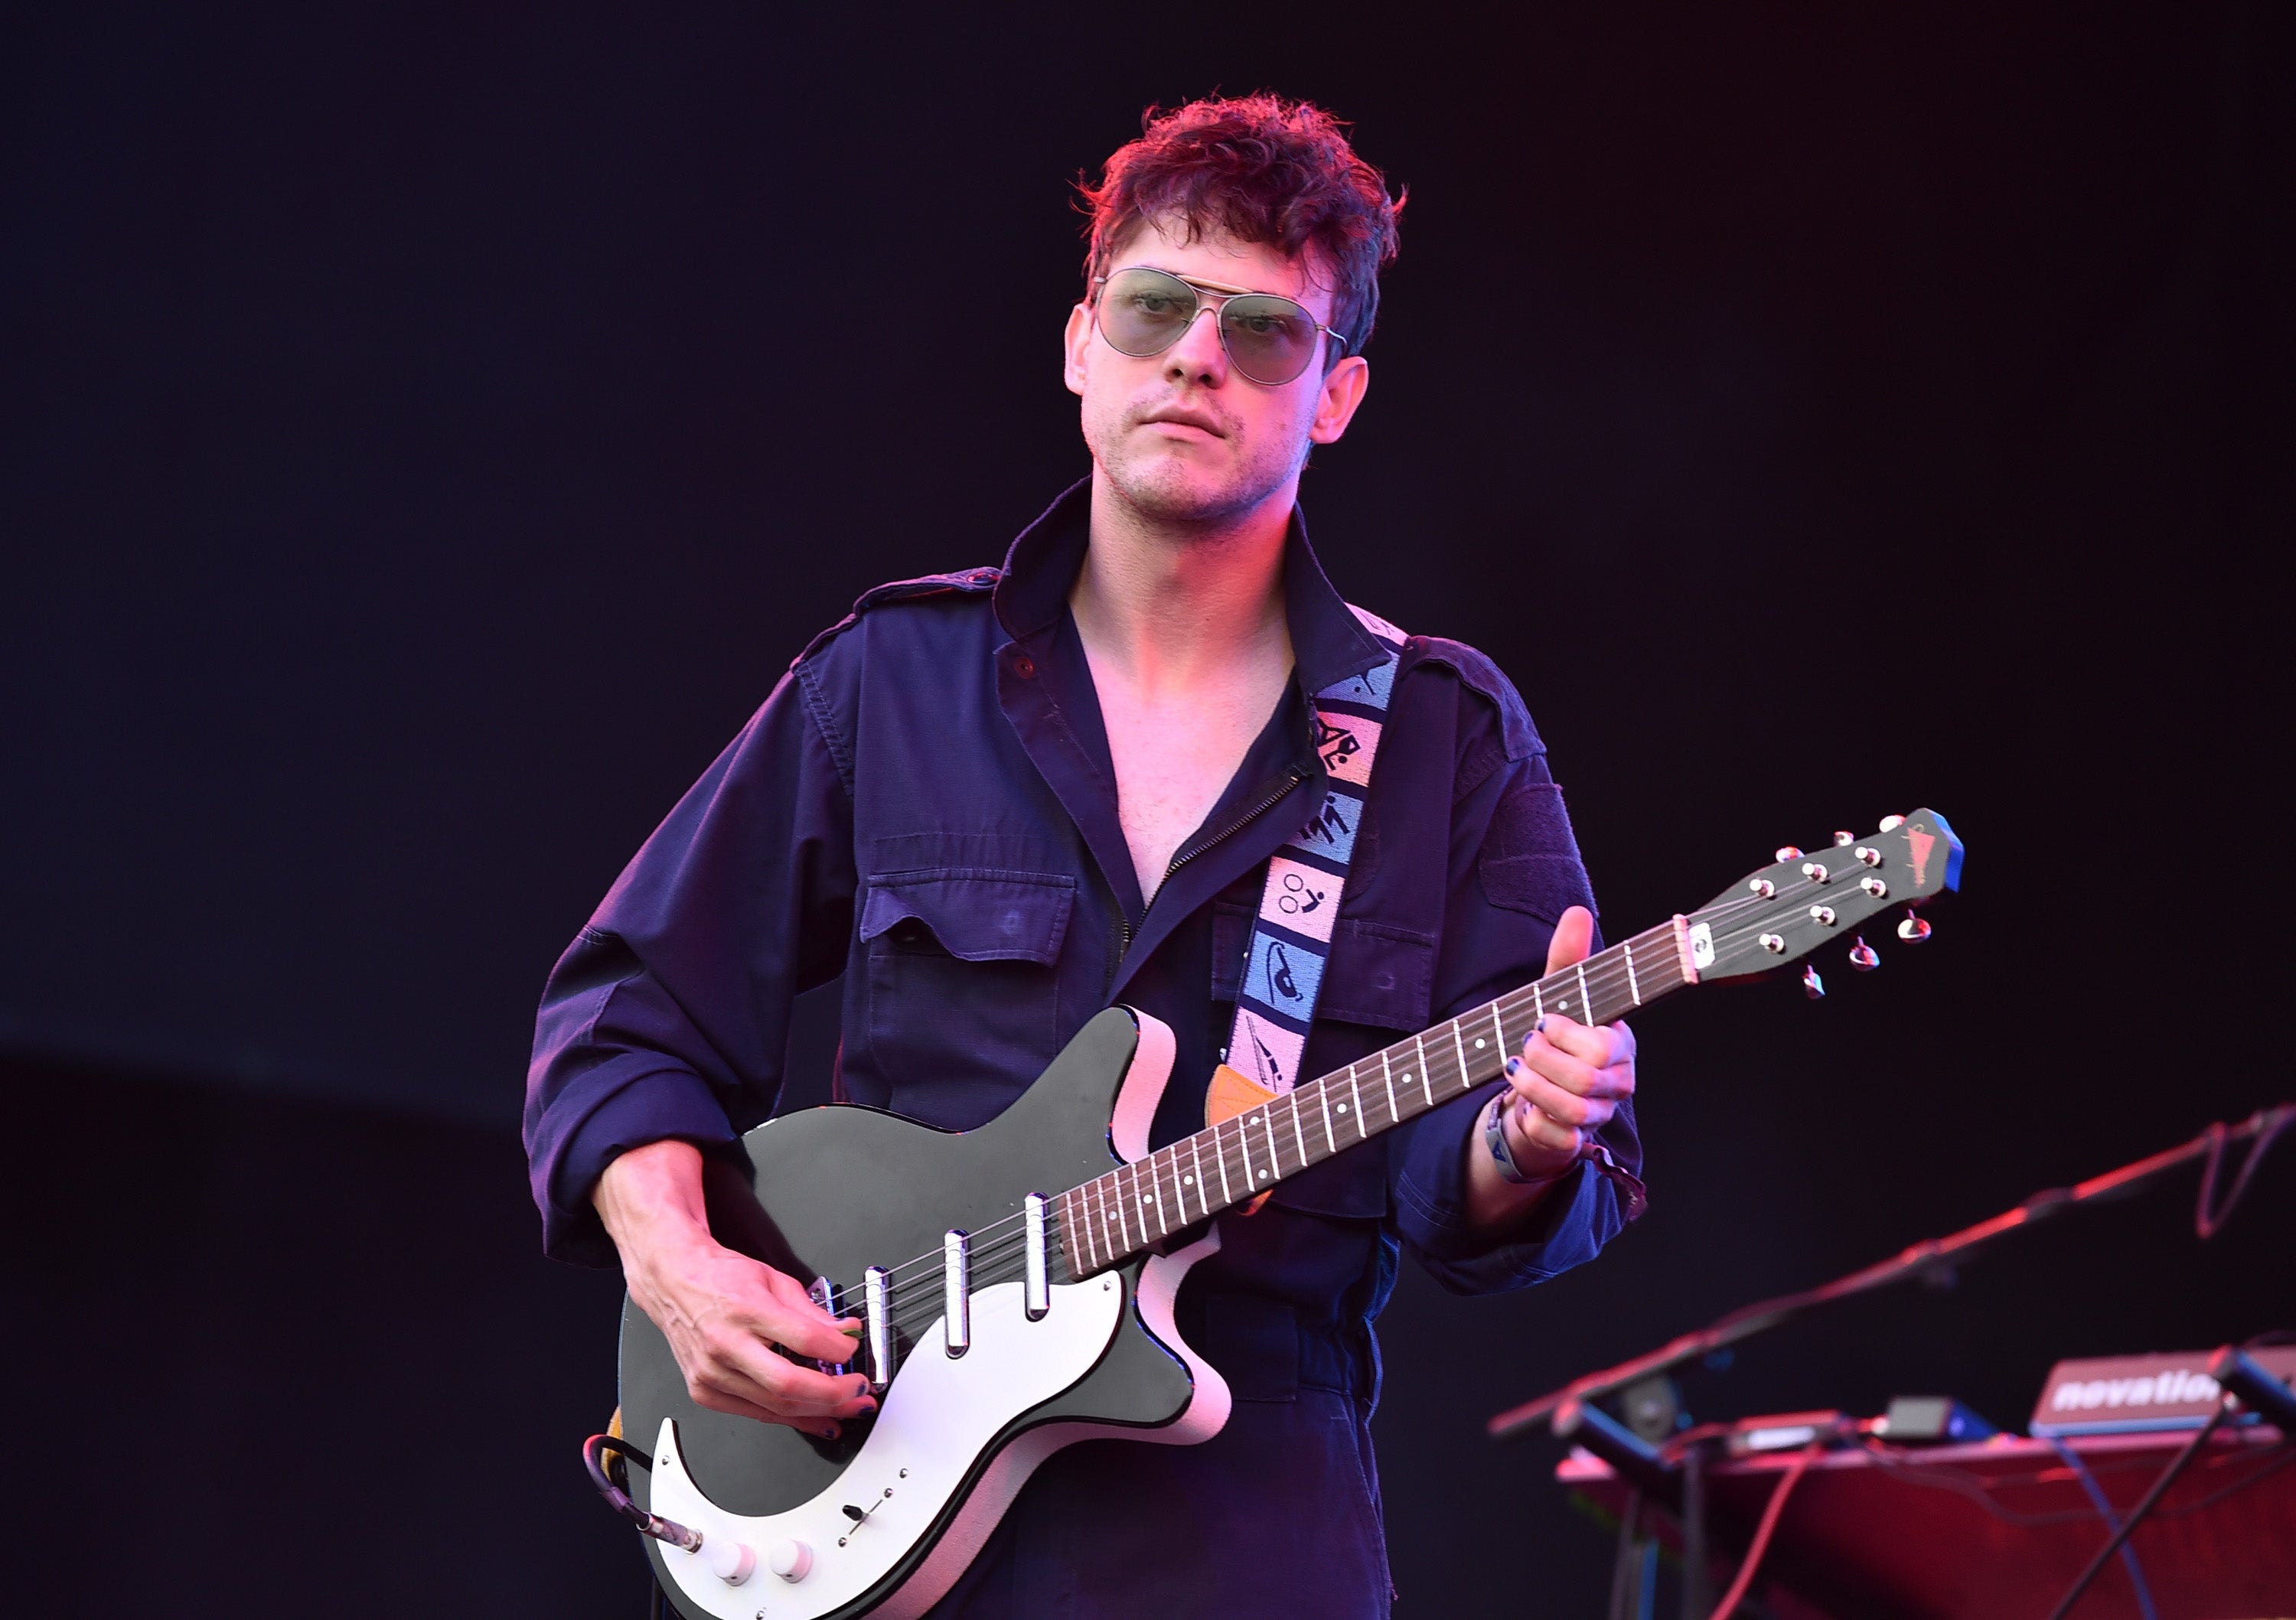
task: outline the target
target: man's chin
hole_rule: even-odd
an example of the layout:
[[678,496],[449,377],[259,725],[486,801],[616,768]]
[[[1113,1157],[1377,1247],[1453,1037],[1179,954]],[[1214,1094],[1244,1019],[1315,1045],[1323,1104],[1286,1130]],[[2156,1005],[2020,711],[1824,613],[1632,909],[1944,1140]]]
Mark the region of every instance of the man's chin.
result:
[[1270,491],[1242,488],[1237,482],[1210,478],[1172,458],[1159,458],[1146,464],[1128,463],[1106,470],[1112,486],[1127,504],[1151,520],[1178,525],[1210,524],[1230,520],[1259,505]]

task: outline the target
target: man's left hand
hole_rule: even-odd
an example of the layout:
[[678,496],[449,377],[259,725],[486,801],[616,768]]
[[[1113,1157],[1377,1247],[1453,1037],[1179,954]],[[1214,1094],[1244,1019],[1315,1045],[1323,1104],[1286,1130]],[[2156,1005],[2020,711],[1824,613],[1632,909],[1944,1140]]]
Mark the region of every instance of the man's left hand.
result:
[[[1525,1043],[1519,1058],[1509,1061],[1507,1077],[1511,1089],[1501,1125],[1515,1166],[1525,1174],[1542,1181],[1562,1177],[1578,1161],[1590,1135],[1615,1115],[1620,1101],[1635,1094],[1635,1036],[1623,1022],[1595,1027],[1550,1011]],[[1584,960],[1591,944],[1594,918],[1587,907],[1572,906],[1558,920],[1548,952],[1548,974]]]

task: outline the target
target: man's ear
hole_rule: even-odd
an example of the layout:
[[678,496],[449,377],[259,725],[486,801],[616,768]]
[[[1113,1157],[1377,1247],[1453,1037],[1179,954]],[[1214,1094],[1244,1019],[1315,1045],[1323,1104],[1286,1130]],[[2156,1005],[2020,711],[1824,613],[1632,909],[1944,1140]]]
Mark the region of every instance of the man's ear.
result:
[[1340,361],[1324,378],[1317,395],[1316,406],[1308,438],[1315,444],[1332,444],[1341,438],[1368,388],[1368,364],[1361,356],[1349,356]]
[[1086,304],[1079,302],[1072,309],[1066,326],[1064,340],[1064,380],[1070,391],[1079,396],[1085,392],[1086,372],[1086,356],[1095,329],[1093,312]]

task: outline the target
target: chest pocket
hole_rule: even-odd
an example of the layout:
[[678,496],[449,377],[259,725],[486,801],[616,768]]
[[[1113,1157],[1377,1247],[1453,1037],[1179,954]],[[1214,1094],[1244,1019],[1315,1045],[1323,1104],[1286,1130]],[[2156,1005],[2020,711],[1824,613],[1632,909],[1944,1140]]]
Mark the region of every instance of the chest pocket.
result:
[[[1335,927],[1332,953],[1322,985],[1308,1051],[1308,1077],[1426,1027],[1437,943],[1430,937],[1364,919],[1341,916]],[[1375,1220],[1387,1213],[1387,1141],[1382,1138],[1342,1154],[1275,1189],[1272,1202],[1313,1215]],[[1215,909],[1211,990],[1216,1002],[1233,1006],[1253,921],[1249,908],[1223,900]]]
[[938,1121],[945,1107],[918,1106],[937,1100],[966,1111],[1018,1094],[1054,1056],[1059,1025],[1055,968],[1074,904],[1075,880],[1066,875],[976,868],[947,868],[899,873],[871,880],[857,931],[867,953],[868,1041],[900,1111]]

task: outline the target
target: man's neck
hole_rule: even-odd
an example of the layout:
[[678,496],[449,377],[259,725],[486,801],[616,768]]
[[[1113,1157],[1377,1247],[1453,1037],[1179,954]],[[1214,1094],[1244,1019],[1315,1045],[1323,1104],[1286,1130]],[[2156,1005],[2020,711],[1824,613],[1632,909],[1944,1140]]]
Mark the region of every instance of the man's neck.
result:
[[1292,506],[1288,498],[1215,520],[1179,524],[1151,518],[1131,506],[1096,472],[1091,491],[1090,540],[1070,602],[1080,634],[1095,666],[1117,673],[1140,694],[1171,694],[1234,678],[1239,670],[1275,661],[1287,669],[1292,659],[1283,585],[1283,561]]

